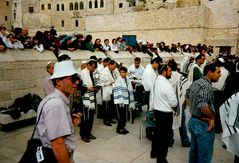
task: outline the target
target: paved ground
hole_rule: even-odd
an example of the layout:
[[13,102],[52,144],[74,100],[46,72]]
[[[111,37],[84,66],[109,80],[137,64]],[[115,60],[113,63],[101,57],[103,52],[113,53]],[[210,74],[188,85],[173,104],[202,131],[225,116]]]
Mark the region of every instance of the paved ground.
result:
[[[139,140],[139,128],[141,121],[144,117],[144,113],[139,113],[136,118],[134,124],[127,123],[127,129],[131,132],[126,135],[120,135],[115,132],[116,124],[111,127],[105,126],[102,124],[102,120],[98,119],[95,119],[94,127],[92,133],[98,138],[88,143],[86,143],[81,140],[77,133],[77,145],[74,157],[76,163],[155,163],[156,160],[150,158],[150,154],[151,142],[145,138],[145,131],[142,143]],[[26,127],[9,132],[4,132],[0,131],[0,163],[16,163],[20,158],[22,154],[25,149],[27,140],[30,138],[33,129],[33,125]],[[175,130],[175,142],[173,147],[169,149],[168,156],[168,161],[171,163],[184,163],[188,162],[188,154],[189,148],[185,148],[181,147],[178,130]],[[221,147],[221,135],[216,135],[216,138],[214,148],[214,152],[213,163],[233,163],[234,157],[229,153]],[[78,134],[79,129],[77,129]]]

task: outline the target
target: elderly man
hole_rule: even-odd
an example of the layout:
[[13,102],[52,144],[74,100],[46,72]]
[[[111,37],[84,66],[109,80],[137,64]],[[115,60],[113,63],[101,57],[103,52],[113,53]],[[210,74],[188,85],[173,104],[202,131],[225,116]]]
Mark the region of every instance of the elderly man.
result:
[[52,79],[53,83],[55,87],[54,93],[51,94],[44,98],[40,104],[37,111],[37,119],[40,119],[37,128],[37,137],[42,141],[43,146],[47,147],[52,148],[53,152],[58,163],[73,163],[73,153],[75,149],[75,145],[76,141],[74,127],[78,125],[80,121],[81,114],[79,113],[72,114],[68,106],[69,102],[68,98],[70,94],[74,93],[77,89],[77,86],[79,82],[79,78],[78,77],[77,72],[74,67],[72,61],[64,61],[55,63],[54,72],[50,79]]
[[43,92],[44,90],[45,96],[46,96],[54,92],[54,86],[51,80],[50,79],[50,78],[53,73],[54,67],[54,62],[50,61],[49,61],[46,66],[47,75],[45,76],[42,82]]
[[155,134],[152,141],[152,146],[151,157],[157,156],[157,163],[167,163],[167,159],[166,159],[168,151],[169,141],[169,137],[171,132],[173,120],[173,111],[174,113],[178,104],[178,103],[175,91],[172,85],[168,79],[172,78],[171,77],[172,72],[171,71],[171,67],[167,66],[166,64],[159,66],[159,75],[156,80],[153,88],[151,91],[151,96],[150,98],[152,107],[154,110],[154,114],[156,122],[156,129]]
[[213,152],[213,148],[215,136],[214,126],[215,116],[215,110],[213,105],[213,101],[214,97],[213,98],[212,82],[217,82],[221,76],[221,72],[220,68],[215,63],[211,63],[213,64],[206,65],[203,72],[204,76],[192,83],[192,84],[189,88],[186,93],[186,97],[189,98],[190,104],[190,109],[191,117],[189,121],[189,130],[191,134],[191,146],[189,156],[189,162],[192,163],[198,162],[199,163],[211,163]]

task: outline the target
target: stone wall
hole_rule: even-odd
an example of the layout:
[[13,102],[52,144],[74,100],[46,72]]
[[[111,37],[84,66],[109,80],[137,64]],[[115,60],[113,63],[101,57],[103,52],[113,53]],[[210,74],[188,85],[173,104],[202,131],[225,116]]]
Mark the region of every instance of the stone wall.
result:
[[[29,49],[23,50],[9,50],[0,53],[0,107],[6,107],[12,104],[16,98],[26,95],[28,93],[34,93],[44,97],[43,91],[41,87],[41,81],[46,74],[45,66],[47,62],[51,60],[56,62],[56,59],[53,53],[49,51],[45,51],[44,53],[38,53],[37,51]],[[114,59],[118,62],[123,62],[124,66],[128,66],[132,64],[134,57],[138,56],[142,58],[142,63],[145,67],[149,60],[149,55],[139,53],[131,54],[127,52],[121,52],[117,54],[112,52],[113,53],[109,53],[109,57]],[[78,50],[73,52],[65,51],[61,51],[61,53],[65,53],[70,56],[74,62],[75,67],[79,67],[80,63],[84,60],[88,60],[91,55],[96,55],[97,57],[106,58],[105,54],[100,52],[94,52]]]
[[88,16],[86,20],[86,25],[87,33],[91,33],[94,37],[105,38],[111,38],[123,35],[137,35],[137,39],[147,40],[154,43],[163,41],[168,44],[180,42],[183,43],[190,43],[192,44],[205,43],[204,36],[207,31],[205,29],[208,25],[208,8],[203,6],[196,6],[182,9],[180,8],[176,8],[168,10],[163,8],[157,10],[136,12],[124,13],[120,13],[112,15],[102,15]]

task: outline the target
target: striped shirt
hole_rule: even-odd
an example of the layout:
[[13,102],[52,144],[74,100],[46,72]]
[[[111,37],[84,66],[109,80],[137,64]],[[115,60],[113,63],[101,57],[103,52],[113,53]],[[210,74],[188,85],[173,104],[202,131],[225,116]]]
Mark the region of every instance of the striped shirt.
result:
[[214,97],[212,89],[212,85],[210,81],[205,77],[203,77],[194,82],[192,84],[189,88],[186,93],[186,97],[188,97],[190,101],[190,112],[192,116],[203,117],[205,117],[201,111],[202,106],[203,107],[207,107],[208,106],[210,110],[214,113],[215,113],[214,107],[213,105]]

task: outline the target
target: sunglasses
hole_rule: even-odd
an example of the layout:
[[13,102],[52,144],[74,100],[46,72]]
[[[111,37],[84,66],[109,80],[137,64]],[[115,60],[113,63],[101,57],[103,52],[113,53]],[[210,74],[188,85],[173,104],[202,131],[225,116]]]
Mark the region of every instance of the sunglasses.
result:
[[75,84],[77,81],[80,81],[80,77],[76,74],[73,75],[68,77],[64,77],[60,79],[62,80],[68,78],[70,81],[71,79],[71,82]]

